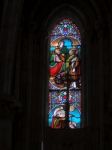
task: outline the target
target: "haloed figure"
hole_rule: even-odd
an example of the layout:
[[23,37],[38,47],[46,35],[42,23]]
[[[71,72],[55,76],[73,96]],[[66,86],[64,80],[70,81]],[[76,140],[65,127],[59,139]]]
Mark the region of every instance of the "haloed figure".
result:
[[65,109],[64,111],[63,107],[58,107],[60,108],[55,109],[53,116],[52,124],[52,128],[64,128],[65,126]]
[[[61,49],[60,48],[56,48],[53,54],[51,55],[50,60],[50,80],[53,84],[57,84],[57,86],[63,86],[61,87],[65,86],[60,84],[62,84],[62,81],[61,81],[63,74],[64,76],[65,70],[65,65],[64,58],[64,54],[61,54]],[[59,81],[56,82],[56,77],[59,78]]]

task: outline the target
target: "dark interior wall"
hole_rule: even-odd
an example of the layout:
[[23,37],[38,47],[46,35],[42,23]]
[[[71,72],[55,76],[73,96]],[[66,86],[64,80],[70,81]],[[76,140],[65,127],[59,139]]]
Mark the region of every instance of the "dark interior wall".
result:
[[[111,63],[111,51],[112,47],[111,42],[112,37],[111,20],[111,1],[107,0],[108,1],[97,1],[85,0],[87,1],[77,0],[67,2],[63,0],[51,1],[21,0],[11,0],[13,1],[5,0],[1,2],[0,29],[0,63],[1,61],[0,87],[0,150],[32,150],[41,149],[41,142],[44,142],[45,149],[54,150],[66,150],[70,149],[73,150],[77,148],[81,150],[111,149],[112,140],[111,139],[112,134],[111,129],[112,122],[111,119],[112,108],[111,95]],[[67,132],[53,132],[45,129],[45,110],[46,106],[45,99],[47,99],[46,95],[47,69],[47,47],[46,49],[48,31],[51,24],[63,13],[71,11],[71,14],[78,18],[83,30],[84,37],[83,38],[83,45],[85,64],[84,63],[85,71],[85,78],[87,82],[85,93],[88,98],[84,100],[88,102],[87,112],[88,118],[88,122],[85,126],[85,128],[79,131]]]

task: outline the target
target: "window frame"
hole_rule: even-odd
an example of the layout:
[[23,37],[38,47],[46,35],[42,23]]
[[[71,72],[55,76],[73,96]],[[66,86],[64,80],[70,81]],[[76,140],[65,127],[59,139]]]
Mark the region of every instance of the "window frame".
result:
[[[80,31],[79,27],[76,25],[74,20],[72,19],[74,18],[66,17],[60,17],[62,18],[58,18],[57,22],[56,20],[57,23],[55,23],[57,24],[53,23],[53,26],[50,32],[49,33],[48,38],[49,36],[49,40],[48,44],[50,48],[50,40],[52,35],[51,34],[53,30],[54,30],[57,25],[59,25],[60,22],[62,22],[67,19],[68,20],[72,23],[70,24],[74,24],[78,29],[77,29],[79,32],[80,33]],[[82,85],[80,90],[79,88],[79,90],[81,93],[81,100],[80,98],[81,102],[81,106],[82,104]],[[81,122],[80,123],[80,127],[78,128],[82,128],[82,120],[80,116]],[[67,113],[68,115],[69,111],[70,110],[65,110],[65,115]],[[68,38],[70,37],[66,36],[62,39],[70,39]],[[70,89],[69,90],[67,86],[67,89],[65,90],[68,94],[68,90],[72,91]],[[81,117],[82,115],[82,105],[81,107]],[[70,129],[71,129],[69,126],[67,127]],[[54,90],[51,90],[52,93]],[[81,37],[81,33],[80,35],[80,39]],[[70,104],[68,101],[69,104],[67,105],[71,105]],[[66,104],[65,102],[65,106],[66,108]],[[50,59],[50,55],[49,58],[47,59]],[[74,92],[76,91],[74,90],[73,90]],[[49,90],[48,94],[50,92]],[[80,62],[81,64],[81,59]],[[82,76],[81,74],[80,77]],[[66,80],[68,83],[67,79]],[[49,128],[51,128],[50,126]],[[76,129],[75,127],[74,129]],[[80,45],[81,47],[81,44]],[[81,65],[80,66],[81,68]],[[69,76],[70,78],[70,75]],[[82,81],[81,82],[82,84]],[[65,117],[66,119],[66,116]]]
[[55,25],[58,20],[58,19],[67,18],[75,19],[76,20],[75,23],[78,27],[80,31],[81,39],[81,54],[82,58],[81,60],[83,65],[81,67],[81,72],[83,72],[82,77],[82,90],[83,88],[82,95],[82,102],[81,100],[82,106],[81,105],[82,113],[82,117],[81,117],[83,124],[83,128],[75,129],[53,129],[48,127],[48,92],[49,94],[48,87],[49,77],[47,73],[46,77],[45,77],[47,81],[46,82],[46,87],[44,90],[45,94],[44,92],[43,105],[45,106],[44,108],[43,117],[44,115],[43,124],[43,138],[53,141],[58,137],[60,139],[61,139],[66,136],[68,136],[70,140],[70,137],[74,137],[72,136],[75,135],[75,137],[79,137],[80,139],[80,135],[84,134],[88,135],[90,131],[89,117],[88,110],[89,103],[88,98],[89,100],[88,89],[88,80],[89,80],[87,75],[88,75],[87,61],[86,58],[88,55],[88,49],[86,43],[87,37],[85,40],[86,35],[85,28],[82,23],[79,16],[79,19],[77,13],[76,14],[70,10],[68,11],[64,10],[66,11],[62,11],[62,13],[58,14],[57,17],[52,18],[52,17],[50,18],[51,22],[49,22],[49,17],[48,19],[46,27],[46,29],[45,34],[46,33],[43,38],[45,39],[44,42],[44,44],[42,46],[45,52],[47,48],[47,52],[44,54],[46,57],[46,59],[45,59],[47,63],[46,62],[47,72],[49,69],[49,43],[49,31],[51,31],[53,25]]

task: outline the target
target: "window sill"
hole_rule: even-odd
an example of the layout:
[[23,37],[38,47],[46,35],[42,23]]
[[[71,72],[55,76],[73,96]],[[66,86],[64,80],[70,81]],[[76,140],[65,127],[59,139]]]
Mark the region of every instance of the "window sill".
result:
[[75,141],[74,140],[76,141],[81,140],[86,140],[90,137],[91,133],[90,130],[91,132],[90,128],[85,128],[71,129],[55,129],[47,128],[46,133],[46,140],[50,141],[49,140],[53,142],[54,141],[60,142],[60,139],[62,142],[62,139],[66,141],[67,139],[67,141],[71,140]]

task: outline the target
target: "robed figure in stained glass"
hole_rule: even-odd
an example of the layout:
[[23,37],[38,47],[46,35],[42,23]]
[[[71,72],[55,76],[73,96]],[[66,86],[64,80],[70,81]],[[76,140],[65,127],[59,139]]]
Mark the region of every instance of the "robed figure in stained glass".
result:
[[[61,50],[58,46],[58,48],[56,48],[50,58],[50,79],[52,83],[56,84],[56,77],[58,77],[59,79],[59,75],[61,80],[62,79],[64,74],[65,74],[66,70],[65,62],[65,58],[64,54],[61,54]],[[61,83],[63,83],[63,80],[60,81],[61,84],[58,84],[56,85],[61,87],[65,86]]]

